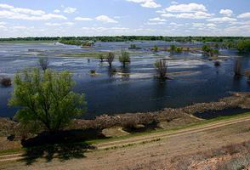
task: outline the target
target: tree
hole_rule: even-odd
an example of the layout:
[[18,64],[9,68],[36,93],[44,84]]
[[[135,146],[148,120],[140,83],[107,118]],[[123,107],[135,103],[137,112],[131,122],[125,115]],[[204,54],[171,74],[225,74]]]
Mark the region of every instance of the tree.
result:
[[238,51],[242,53],[245,52],[250,52],[250,40],[241,40],[243,41],[239,41],[237,45],[237,47]]
[[170,45],[170,52],[172,52],[172,53],[176,51],[176,46],[174,45]]
[[39,64],[40,66],[43,70],[44,72],[47,68],[48,70],[49,62],[49,61],[47,57],[42,57],[40,58],[39,59]]
[[131,61],[130,62],[130,57],[129,53],[124,50],[122,51],[121,52],[121,57],[120,55],[119,60],[123,65],[124,68],[126,65],[126,63],[130,63]]
[[9,103],[10,106],[17,106],[21,108],[16,114],[16,117],[19,122],[25,125],[30,125],[35,127],[37,125],[41,125],[47,130],[52,133],[62,129],[70,123],[72,119],[83,114],[85,111],[85,102],[84,95],[77,94],[71,91],[74,84],[71,74],[67,71],[61,72],[61,73],[49,70],[49,69],[42,73],[41,73],[39,69],[34,69],[32,70],[24,70],[22,74],[18,73],[16,74],[14,82],[14,91],[10,100]]
[[166,78],[167,71],[167,67],[166,62],[164,59],[159,59],[161,60],[157,60],[154,65],[158,74],[159,78],[164,79]]
[[110,68],[112,66],[112,62],[113,62],[115,56],[114,53],[110,52],[109,51],[107,58],[107,63],[108,61]]
[[103,62],[104,58],[103,54],[100,54],[99,56],[100,62]]

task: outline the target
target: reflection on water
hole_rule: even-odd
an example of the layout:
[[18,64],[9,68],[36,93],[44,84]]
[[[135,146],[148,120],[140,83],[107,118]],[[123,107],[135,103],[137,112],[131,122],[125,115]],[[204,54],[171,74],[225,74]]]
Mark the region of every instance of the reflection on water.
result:
[[[100,60],[92,57],[86,58],[74,57],[67,57],[67,54],[74,53],[80,53],[86,51],[104,51],[115,50],[119,51],[124,48],[128,48],[131,44],[122,42],[114,43],[102,43],[98,42],[94,48],[86,48],[82,49],[74,46],[68,46],[57,44],[42,43],[26,44],[0,44],[0,76],[8,76],[13,77],[16,72],[24,68],[37,66],[38,56],[48,56],[50,61],[50,68],[57,70],[69,70],[74,73],[74,78],[77,83],[73,91],[81,93],[85,92],[88,105],[88,112],[84,117],[93,117],[104,113],[109,114],[132,112],[142,112],[153,111],[168,107],[182,107],[193,103],[214,101],[220,98],[228,95],[230,91],[249,91],[248,79],[244,76],[239,79],[234,79],[234,64],[236,59],[240,60],[242,64],[242,71],[246,69],[250,68],[250,56],[242,56],[238,54],[233,50],[221,50],[223,58],[220,59],[220,66],[215,67],[214,62],[199,53],[191,53],[173,54],[170,56],[169,52],[161,52],[154,54],[147,49],[155,45],[164,47],[170,44],[162,41],[146,42],[132,42],[142,49],[138,50],[134,50],[131,54],[131,63],[123,68],[117,57],[110,68],[106,62],[100,63]],[[13,87],[6,88],[0,87],[0,116],[13,116],[17,108],[9,108],[6,103],[10,97]],[[168,66],[168,71],[170,76],[174,80],[167,80],[163,81],[155,78],[154,62],[159,59],[166,59]],[[182,46],[200,46],[203,44],[197,43],[186,43]],[[96,70],[97,76],[89,76],[89,70]],[[57,57],[61,53],[65,54],[65,57]]]

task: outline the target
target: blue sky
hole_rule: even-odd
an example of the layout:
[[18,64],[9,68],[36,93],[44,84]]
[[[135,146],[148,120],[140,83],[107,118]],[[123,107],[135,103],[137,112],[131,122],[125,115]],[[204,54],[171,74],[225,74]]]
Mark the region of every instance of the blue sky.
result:
[[176,36],[250,36],[250,0],[178,0],[174,1],[168,0],[0,0],[0,37],[15,37],[38,36],[89,36],[112,35],[153,35]]

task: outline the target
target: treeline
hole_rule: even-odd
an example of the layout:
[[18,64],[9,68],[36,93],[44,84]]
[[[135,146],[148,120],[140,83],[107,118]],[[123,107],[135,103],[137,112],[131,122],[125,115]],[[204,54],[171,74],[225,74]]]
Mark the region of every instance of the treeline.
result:
[[134,41],[154,41],[158,40],[172,42],[170,41],[183,42],[196,42],[194,41],[201,42],[233,42],[241,40],[250,40],[250,37],[205,37],[199,36],[201,37],[194,36],[196,37],[191,36],[185,37],[177,37],[157,36],[104,36],[88,37],[84,37],[81,36],[77,37],[36,37],[16,38],[0,38],[0,41],[56,41],[65,40],[63,41],[70,40],[88,41],[92,41],[94,42],[98,41],[105,42],[115,42]]
[[60,43],[70,45],[75,45],[85,47],[86,46],[87,47],[91,47],[93,44],[93,42],[84,41],[76,40],[68,40],[63,39],[59,40]]

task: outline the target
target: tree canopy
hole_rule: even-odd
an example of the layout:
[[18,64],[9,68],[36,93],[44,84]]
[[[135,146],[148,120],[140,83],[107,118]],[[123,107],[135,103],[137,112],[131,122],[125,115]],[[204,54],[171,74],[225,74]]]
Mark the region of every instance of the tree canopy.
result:
[[72,119],[78,116],[81,116],[85,111],[86,105],[85,100],[83,94],[77,94],[72,91],[72,87],[74,86],[74,82],[71,75],[68,71],[61,72],[61,73],[48,69],[42,72],[38,69],[31,70],[25,70],[21,73],[17,73],[15,77],[14,84],[14,91],[10,100],[9,103],[10,106],[16,106],[20,107],[15,117],[23,124],[27,124],[35,126],[37,125],[41,125],[47,130],[51,132],[55,132],[62,129],[69,124]]

